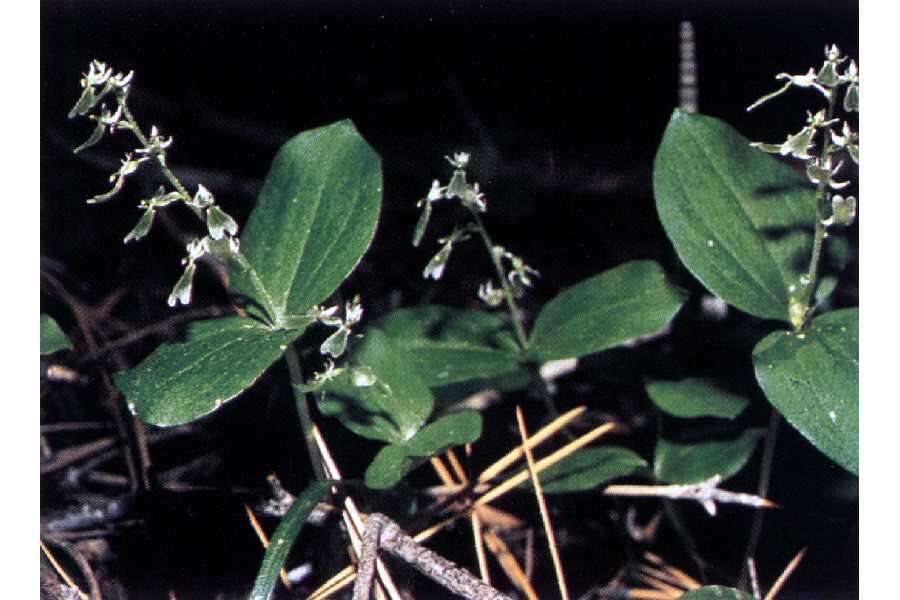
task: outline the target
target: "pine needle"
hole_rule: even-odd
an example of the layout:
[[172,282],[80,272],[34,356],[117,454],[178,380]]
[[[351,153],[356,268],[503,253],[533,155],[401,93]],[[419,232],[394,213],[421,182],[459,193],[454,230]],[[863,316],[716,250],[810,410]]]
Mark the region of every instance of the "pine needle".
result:
[[[528,446],[530,450],[540,444],[580,415],[584,413],[587,407],[581,406],[570,410],[555,419],[539,430],[530,438]],[[500,459],[483,471],[478,478],[478,482],[484,482],[494,478],[516,461],[524,455],[521,446],[516,446]]]
[[[601,436],[615,427],[614,423],[607,423],[597,427],[544,458],[535,463],[535,471],[539,473],[560,461]],[[495,500],[510,490],[516,487],[528,479],[529,475],[527,470],[523,470],[516,475],[511,477],[476,500],[474,506],[486,504]]]
[[89,596],[78,587],[56,559],[44,543],[43,540],[40,540],[40,547],[43,552],[57,573],[63,580],[67,586],[75,590],[82,600],[89,600]]
[[805,555],[806,548],[803,548],[788,564],[764,598],[764,600],[773,600],[780,591],[786,581],[797,567]]
[[554,533],[536,469],[532,454],[528,444],[528,435],[521,408],[516,406],[516,415],[520,434],[522,441],[522,450],[525,455],[528,468],[548,541],[549,548],[562,600],[569,599],[564,573],[558,551]]
[[459,482],[464,483],[468,483],[468,478],[461,464],[453,450],[448,448],[445,454],[450,465]]
[[470,518],[475,546],[476,556],[482,581],[487,585],[491,585],[490,577],[485,552],[484,541],[479,513],[476,509],[471,515]]
[[[361,543],[361,533],[364,527],[361,517],[352,498],[348,496],[344,499],[345,509],[343,513],[352,544],[358,556]],[[327,476],[333,480],[341,480],[341,474],[317,426],[313,425],[312,432],[315,443],[322,457]],[[379,578],[391,600],[403,600],[383,562],[377,558],[376,565]],[[379,588],[376,584],[376,594],[379,594]]]
[[701,583],[680,569],[668,564],[660,557],[652,552],[646,551],[643,555],[644,559],[669,573],[673,577],[679,582],[681,586],[689,590],[701,587]]
[[528,600],[538,600],[538,596],[531,585],[528,577],[519,564],[515,557],[500,537],[493,531],[489,529],[484,531],[484,539],[488,548],[497,559],[507,576],[518,589],[526,596]]
[[[490,585],[490,578],[484,548],[484,544],[481,529],[481,524],[477,510],[471,513],[470,518],[476,555],[480,574],[483,582]],[[432,466],[444,485],[453,485],[457,483],[439,458],[435,456],[430,459]],[[446,453],[448,459],[459,481],[458,483],[463,485],[469,483],[462,468],[451,449],[448,449]]]
[[[269,545],[269,539],[255,515],[246,502],[243,506],[253,529],[265,550]],[[287,589],[291,589],[292,587],[285,570],[281,568],[279,573],[281,581]]]
[[451,486],[456,484],[449,472],[447,468],[438,456],[431,456],[430,463],[445,486]]

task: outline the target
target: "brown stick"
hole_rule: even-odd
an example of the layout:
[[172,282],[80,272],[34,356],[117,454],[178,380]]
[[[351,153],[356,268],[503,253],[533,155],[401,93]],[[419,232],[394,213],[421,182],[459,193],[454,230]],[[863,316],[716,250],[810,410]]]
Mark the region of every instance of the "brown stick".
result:
[[358,573],[353,592],[353,600],[368,600],[375,569],[375,561],[378,549],[382,548],[408,563],[423,574],[452,592],[468,600],[513,600],[485,583],[475,576],[436,553],[419,544],[386,516],[374,512],[368,516],[364,533]]

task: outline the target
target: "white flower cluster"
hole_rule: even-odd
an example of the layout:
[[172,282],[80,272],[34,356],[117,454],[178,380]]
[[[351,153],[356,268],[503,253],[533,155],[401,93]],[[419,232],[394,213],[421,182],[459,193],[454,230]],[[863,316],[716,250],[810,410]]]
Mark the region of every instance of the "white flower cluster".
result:
[[[214,196],[201,184],[192,197],[167,167],[166,153],[173,143],[172,137],[164,137],[155,125],[151,127],[149,136],[144,135],[127,107],[127,100],[134,73],[116,73],[102,61],[94,60],[81,80],[82,93],[75,105],[69,113],[69,117],[86,116],[97,124],[89,139],[75,149],[76,153],[92,147],[100,141],[107,132],[111,134],[120,129],[132,131],[141,145],[132,152],[126,153],[119,169],[108,178],[113,187],[108,192],[89,198],[88,203],[95,204],[109,201],[122,190],[126,179],[148,161],[155,160],[173,189],[168,191],[165,185],[160,186],[153,197],[141,201],[139,206],[143,213],[134,228],[124,237],[124,242],[138,241],[148,234],[153,224],[156,211],[175,202],[181,202],[190,208],[206,224],[208,235],[192,240],[187,246],[187,256],[182,261],[186,268],[168,297],[168,304],[173,307],[180,302],[187,305],[190,301],[193,277],[196,270],[196,261],[210,253],[222,262],[239,252],[238,226],[235,220],[215,204]],[[111,96],[115,99],[116,109],[110,110],[102,100]]]
[[[798,132],[788,135],[784,143],[778,144],[756,143],[750,144],[764,151],[792,157],[805,161],[807,177],[813,184],[826,186],[828,190],[841,190],[849,185],[849,181],[840,181],[835,177],[844,165],[844,161],[833,159],[836,154],[843,152],[855,163],[859,164],[859,135],[846,120],[835,118],[831,115],[837,103],[837,94],[843,89],[843,108],[848,113],[859,113],[859,71],[855,61],[851,59],[845,69],[841,66],[848,61],[835,44],[825,48],[825,60],[817,72],[813,67],[804,75],[779,74],[776,79],[787,80],[783,87],[755,102],[746,110],[752,110],[794,87],[814,89],[824,96],[829,105],[829,109],[822,109],[815,113],[808,112],[805,126]],[[850,225],[856,217],[856,197],[836,195],[830,200],[831,215],[822,221],[825,226],[840,225]],[[841,123],[839,132],[836,126]]]

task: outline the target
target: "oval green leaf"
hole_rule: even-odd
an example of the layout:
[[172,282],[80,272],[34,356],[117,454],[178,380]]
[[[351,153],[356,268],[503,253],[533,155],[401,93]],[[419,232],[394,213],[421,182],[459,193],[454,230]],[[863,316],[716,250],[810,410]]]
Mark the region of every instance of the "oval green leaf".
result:
[[682,262],[707,288],[730,304],[755,316],[789,321],[788,308],[791,286],[798,286],[799,278],[808,266],[812,243],[812,227],[816,219],[814,190],[804,177],[767,154],[749,146],[750,142],[727,124],[714,118],[675,110],[667,127],[655,159],[653,183],[659,217]]
[[72,348],[71,342],[63,332],[54,319],[45,314],[40,314],[40,354],[49,354],[59,350]]
[[449,447],[475,442],[481,435],[482,423],[480,414],[473,410],[466,410],[444,416],[424,427],[406,445],[392,444],[381,449],[367,469],[365,475],[365,482],[368,487],[374,489],[385,489],[393,486],[422,459],[430,457]]
[[757,379],[767,398],[792,425],[826,456],[853,473],[858,474],[858,383],[859,379],[858,340],[858,308],[836,311],[814,318],[802,333],[774,332],[758,343],[753,353],[753,362]]
[[407,352],[418,374],[429,387],[437,387],[477,379],[490,379],[509,374],[519,369],[519,356],[518,349],[506,323],[494,315],[476,311],[467,311],[439,305],[428,305],[393,311],[376,324],[388,335],[395,346]]
[[647,465],[646,461],[629,449],[618,447],[600,447],[584,449],[569,456],[549,467],[540,474],[541,486],[544,493],[563,493],[587,491],[616,478],[628,476]]
[[325,496],[332,485],[332,482],[318,481],[309,484],[295,500],[275,531],[267,548],[259,571],[252,590],[249,596],[250,600],[267,600],[275,586],[290,549],[310,514],[317,504]]
[[749,401],[744,397],[724,390],[711,380],[699,378],[687,378],[679,381],[656,381],[645,384],[646,390],[653,403],[662,411],[673,416],[683,418],[714,417],[734,420],[746,407]]
[[371,242],[378,219],[382,186],[380,158],[359,134],[351,121],[345,120],[299,134],[283,146],[276,155],[249,220],[240,236],[241,251],[252,267],[252,271],[237,268],[232,271],[231,291],[255,300],[265,309],[277,326],[292,316],[304,314],[310,307],[325,300],[355,267]]
[[173,426],[192,421],[215,410],[253,384],[273,362],[279,358],[288,344],[302,333],[303,327],[293,330],[273,330],[257,321],[242,317],[228,317],[191,323],[184,340],[165,343],[159,347],[134,369],[113,374],[114,381],[126,399],[130,408],[145,422],[160,426]]
[[658,331],[670,321],[682,303],[681,294],[666,280],[665,273],[654,261],[631,261],[585,280],[562,292],[545,305],[536,319],[529,343],[529,351],[540,360],[550,360],[582,356],[613,347],[633,338]]
[[657,480],[674,484],[689,484],[698,483],[718,474],[724,480],[736,474],[750,459],[759,441],[765,435],[765,429],[761,428],[746,429],[737,438],[693,443],[680,443],[661,438],[657,442],[654,455],[654,474]]
[[688,592],[682,595],[679,600],[753,600],[753,596],[735,588],[720,586],[705,586]]
[[[411,358],[404,352],[393,345],[389,337],[378,328],[369,327],[362,341],[352,349],[348,361],[350,367],[327,382],[322,389],[326,392],[318,407],[324,414],[340,419],[343,424],[357,435],[394,444],[405,444],[411,440],[430,416],[433,406],[433,395],[411,367]],[[363,386],[355,385],[352,373],[354,368],[366,367],[375,375],[376,381],[373,385]]]
[[408,453],[417,457],[430,457],[448,447],[472,443],[480,438],[482,431],[482,421],[481,416],[476,410],[464,410],[443,416],[424,427],[406,445]]
[[364,480],[365,485],[371,489],[388,489],[397,484],[407,472],[411,470],[415,461],[414,457],[410,456],[402,445],[390,444],[380,449],[365,471]]

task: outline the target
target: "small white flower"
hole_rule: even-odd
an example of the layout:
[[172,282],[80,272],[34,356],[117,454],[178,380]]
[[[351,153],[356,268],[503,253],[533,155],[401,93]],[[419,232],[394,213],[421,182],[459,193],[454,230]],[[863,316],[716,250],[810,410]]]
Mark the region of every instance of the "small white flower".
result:
[[436,178],[432,183],[431,188],[427,196],[427,200],[431,203],[444,198],[444,188],[441,187],[439,182]]
[[489,306],[494,307],[499,306],[503,301],[503,293],[502,289],[495,288],[492,281],[489,280],[479,286],[478,293],[478,297]]
[[457,169],[462,170],[467,168],[468,163],[470,159],[470,153],[462,152],[456,152],[453,157],[445,157],[452,166]]

